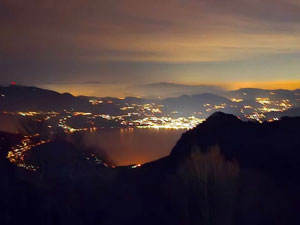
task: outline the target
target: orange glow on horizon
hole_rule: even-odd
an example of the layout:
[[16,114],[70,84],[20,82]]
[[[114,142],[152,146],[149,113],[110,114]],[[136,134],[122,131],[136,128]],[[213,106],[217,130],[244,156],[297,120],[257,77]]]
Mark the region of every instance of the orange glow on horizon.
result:
[[264,82],[236,82],[230,83],[226,86],[230,89],[234,89],[232,90],[243,88],[252,88],[271,89],[285,89],[292,90],[299,89],[300,87],[300,81],[266,81]]
[[[244,88],[254,88],[272,90],[280,89],[293,90],[300,89],[300,80],[279,80],[275,81],[250,81],[230,82],[209,82],[201,83],[197,82],[193,83],[184,83],[186,85],[192,85],[190,86],[199,85],[207,85],[218,86],[225,89],[226,90],[236,90]],[[178,83],[178,84],[182,84],[183,83]]]
[[[41,87],[57,91],[63,93],[68,92],[75,96],[83,95],[87,96],[106,97],[108,96],[111,97],[123,98],[129,96],[139,96],[138,94],[134,95],[133,91],[128,95],[125,84],[120,86],[116,85],[108,85],[106,86],[90,85],[42,85]],[[196,82],[183,85],[212,85],[219,86],[227,90],[236,90],[242,88],[256,88],[272,90],[275,89],[281,89],[294,90],[300,88],[300,80],[294,80],[296,81],[289,80],[284,81],[261,81],[257,82],[253,81],[246,82],[229,82],[209,83],[211,82],[205,83],[200,83]],[[176,83],[174,80],[174,83],[179,84],[184,84],[182,83]]]

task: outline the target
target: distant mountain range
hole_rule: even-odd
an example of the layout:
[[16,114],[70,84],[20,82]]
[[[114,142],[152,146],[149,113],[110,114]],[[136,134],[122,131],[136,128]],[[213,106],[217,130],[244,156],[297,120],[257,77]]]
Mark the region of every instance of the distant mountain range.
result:
[[[244,105],[248,105],[257,108],[261,106],[255,98],[269,98],[274,101],[278,101],[288,99],[290,104],[295,108],[300,107],[300,90],[267,90],[250,88],[233,91],[223,91],[218,95],[210,93],[195,94],[163,99],[146,99],[134,97],[127,97],[123,99],[107,97],[105,98],[80,96],[76,97],[67,93],[62,94],[54,91],[33,87],[15,85],[11,85],[7,87],[0,87],[0,109],[3,111],[57,111],[68,110],[107,114],[112,115],[120,115],[122,112],[120,108],[134,104],[149,104],[154,103],[158,105],[163,105],[163,115],[182,116],[200,115],[205,118],[214,111],[221,111],[241,116],[241,109]],[[89,102],[92,98],[102,102],[98,104],[93,105]],[[158,85],[169,86],[173,87],[173,85],[168,83],[162,83]],[[298,110],[292,110],[290,115],[297,115]],[[231,99],[240,99],[240,101],[233,102]]]
[[138,86],[131,87],[129,90],[130,94],[142,96],[148,98],[159,98],[178,97],[182,95],[192,95],[206,93],[218,94],[222,94],[225,91],[223,87],[212,85],[189,85],[179,84],[167,82],[161,82],[159,83],[155,83]]

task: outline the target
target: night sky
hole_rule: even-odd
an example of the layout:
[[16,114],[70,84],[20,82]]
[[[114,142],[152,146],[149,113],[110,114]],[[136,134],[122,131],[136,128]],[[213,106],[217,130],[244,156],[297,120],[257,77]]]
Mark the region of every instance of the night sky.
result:
[[204,84],[219,85],[232,89],[243,87],[278,88],[296,89],[300,87],[300,0],[147,0],[72,0],[68,1],[54,0],[0,0],[0,85],[6,85],[13,81],[19,84],[37,86],[75,94],[103,96],[107,95],[120,97],[131,94],[130,89],[135,86],[152,83],[167,82],[179,84],[198,85]]

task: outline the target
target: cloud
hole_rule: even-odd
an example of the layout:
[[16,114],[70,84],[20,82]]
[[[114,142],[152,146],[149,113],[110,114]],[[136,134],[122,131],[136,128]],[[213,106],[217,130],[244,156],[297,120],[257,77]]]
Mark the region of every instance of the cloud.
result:
[[[88,0],[84,1],[78,0],[67,1],[49,0],[34,1],[2,0],[0,10],[0,82],[8,83],[11,79],[24,83],[83,83],[87,81],[130,83],[136,83],[159,82],[163,80],[180,82],[184,79],[188,79],[187,83],[206,83],[222,76],[229,77],[229,80],[243,78],[255,79],[266,70],[252,72],[258,76],[249,76],[249,70],[256,69],[253,65],[256,58],[260,59],[259,68],[266,59],[285,54],[291,55],[300,53],[300,5],[298,0],[202,0],[125,0]],[[273,64],[274,71],[264,75],[269,77],[280,72],[279,80],[284,78],[289,71],[281,71],[277,62]],[[244,61],[243,66],[234,64],[239,70],[231,74],[233,69],[228,67],[237,61]],[[287,63],[282,67],[289,68],[293,71],[299,71],[299,65]],[[293,74],[299,78],[300,74]]]
[[276,0],[268,0],[264,1],[252,0],[197,1],[193,0],[186,1],[174,0],[146,1],[147,0],[109,1],[105,0],[99,1],[90,0],[61,2],[57,0],[31,1],[22,2],[14,0],[4,0],[1,19],[2,35],[1,47],[10,58],[21,58],[27,56],[38,59],[63,61],[73,59],[85,61],[143,61],[176,62],[199,62],[231,60],[266,53],[278,53],[300,51],[300,45],[299,37],[300,31],[300,6],[296,1]]

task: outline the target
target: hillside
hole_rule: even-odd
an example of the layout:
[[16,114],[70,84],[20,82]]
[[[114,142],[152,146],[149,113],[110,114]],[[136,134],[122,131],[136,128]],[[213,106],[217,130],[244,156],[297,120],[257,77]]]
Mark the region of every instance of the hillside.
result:
[[109,104],[105,103],[100,105],[94,106],[88,101],[88,98],[76,97],[68,93],[63,93],[63,94],[50,90],[42,89],[37,87],[33,87],[17,85],[11,85],[6,87],[0,87],[0,105],[1,111],[45,111],[61,111],[66,110],[79,111],[99,113],[111,114],[112,115],[120,113],[120,109],[113,104]]
[[[56,221],[57,224],[93,224],[97,223],[106,224],[146,224],[218,224],[222,225],[259,224],[299,224],[299,203],[300,144],[299,135],[300,117],[282,118],[281,120],[269,123],[244,122],[232,115],[218,112],[213,114],[204,122],[195,128],[183,134],[169,156],[143,165],[137,168],[126,167],[108,168],[102,165],[94,164],[79,155],[81,151],[86,152],[83,146],[74,144],[62,139],[35,148],[27,154],[26,160],[32,161],[41,167],[35,172],[26,172],[19,168],[13,169],[11,165],[9,171],[14,170],[18,173],[11,172],[3,177],[7,184],[2,187],[1,193],[6,193],[4,202],[9,202],[10,208],[3,205],[9,218],[3,224],[16,224],[20,218],[31,223],[43,224],[41,215],[47,214],[51,223]],[[11,217],[16,210],[21,213],[22,217]],[[33,195],[38,196],[33,203],[30,199]],[[9,201],[10,196],[15,196],[15,201]],[[28,209],[35,209],[29,213]],[[22,189],[22,195],[18,190]],[[6,167],[7,163],[1,166]]]

